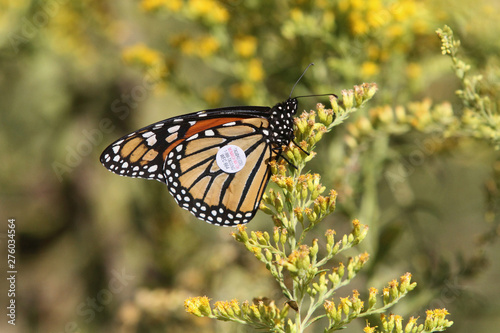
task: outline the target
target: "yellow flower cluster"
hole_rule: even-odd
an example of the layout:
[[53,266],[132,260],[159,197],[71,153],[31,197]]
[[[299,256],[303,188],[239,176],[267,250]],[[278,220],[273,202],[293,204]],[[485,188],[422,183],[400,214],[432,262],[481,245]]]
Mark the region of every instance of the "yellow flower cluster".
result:
[[315,4],[319,10],[304,10],[298,6],[291,8],[281,28],[282,33],[284,37],[291,39],[298,35],[311,36],[319,37],[324,36],[335,27],[336,19],[335,12],[330,4],[325,1],[320,1]]
[[255,54],[257,47],[257,38],[253,36],[247,35],[243,36],[240,36],[235,38],[233,42],[236,53],[245,58],[253,56]]
[[179,11],[182,7],[183,3],[182,0],[142,0],[141,4],[140,5],[143,10],[148,11],[153,11],[158,10],[163,8],[171,11],[175,12]]
[[143,10],[148,11],[164,10],[172,12],[177,12],[184,11],[184,13],[192,18],[199,19],[213,23],[225,23],[229,18],[229,14],[226,8],[223,7],[218,1],[212,0],[189,0],[185,1],[179,0],[142,0],[140,6]]
[[179,45],[182,52],[187,55],[193,55],[197,56],[201,58],[206,58],[211,56],[220,48],[220,44],[218,40],[212,36],[208,35],[200,37],[193,39],[189,38],[184,39]]
[[415,32],[420,32],[426,28],[425,23],[416,19],[426,10],[423,4],[415,0],[405,0],[394,2],[388,5],[386,2],[379,0],[341,0],[338,5],[339,11],[348,14],[349,27],[352,34],[357,36],[367,34],[382,27],[388,27],[387,35],[393,37],[401,36],[404,31],[402,23],[411,22],[412,24],[411,28]]
[[123,60],[127,63],[133,63],[140,64],[146,67],[156,66],[160,63],[163,62],[163,58],[162,54],[158,51],[152,49],[141,43],[139,43],[124,49],[122,53]]
[[346,143],[352,147],[357,146],[357,142],[364,137],[372,136],[381,131],[390,134],[400,134],[415,129],[422,132],[441,131],[445,131],[456,126],[457,118],[454,116],[451,104],[445,102],[441,104],[433,105],[431,99],[424,99],[423,101],[410,103],[405,107],[401,106],[392,107],[387,105],[377,107],[370,109],[368,117],[361,116],[352,123],[347,124],[347,128],[349,135],[346,139]]
[[[405,53],[415,45],[415,36],[423,34],[431,34],[429,22],[439,14],[431,13],[428,3],[414,0],[387,1],[383,0],[339,0],[337,7],[338,20],[347,20],[347,28],[352,36],[362,38],[374,35],[375,41],[368,37],[362,46],[366,58],[361,65],[360,72],[360,77],[369,78],[379,75],[381,71],[380,66],[389,60],[395,54]],[[419,77],[421,73],[420,68],[414,64],[407,67],[407,77],[414,80]]]
[[234,84],[230,87],[230,91],[231,95],[237,98],[242,99],[247,99],[254,95],[256,88],[256,84],[261,82],[264,78],[265,72],[263,67],[262,60],[258,58],[253,58],[246,62],[245,62],[240,66],[239,75],[242,79],[242,82]]
[[370,30],[378,28],[387,23],[387,19],[389,18],[389,13],[380,0],[368,1],[370,0],[341,0],[338,5],[340,11],[348,13],[349,28],[350,28],[352,34],[357,35],[362,35],[367,34]]
[[203,99],[210,105],[218,105],[221,99],[223,94],[223,90],[221,88],[217,87],[207,87],[203,92]]
[[[161,83],[163,78],[167,75],[168,71],[163,55],[158,51],[152,49],[141,43],[125,48],[122,52],[122,58],[126,64],[138,66],[142,71],[146,72],[146,75],[150,78],[152,82]],[[159,85],[155,86],[159,88]]]
[[241,82],[243,83],[239,83],[233,84],[230,88],[230,94],[234,97],[236,98],[245,100],[250,98],[250,97],[254,95],[255,89],[254,85],[250,83],[246,82]]
[[410,317],[407,324],[403,328],[403,319],[401,316],[393,314],[387,315],[381,314],[381,329],[377,329],[378,326],[372,327],[368,324],[362,331],[366,333],[387,332],[401,333],[412,332],[418,333],[423,332],[429,332],[442,331],[446,328],[450,327],[453,323],[445,318],[450,313],[445,309],[436,309],[426,311],[426,318],[424,324],[417,325],[417,318],[413,317]]
[[210,299],[206,296],[202,296],[204,297],[195,297],[186,299],[184,303],[187,312],[200,317],[203,316],[211,316],[212,312],[210,306]]
[[263,80],[264,76],[264,72],[262,62],[260,59],[252,59],[248,62],[247,69],[248,73],[248,77],[250,81],[258,82]]
[[206,20],[211,22],[220,23],[224,23],[229,19],[229,15],[228,11],[215,0],[187,0],[187,10],[195,16]]
[[263,299],[255,300],[251,305],[247,300],[240,305],[238,300],[234,299],[230,301],[219,301],[215,302],[212,310],[210,306],[210,301],[207,296],[190,298],[185,300],[185,308],[187,312],[199,317],[206,317],[215,318],[226,321],[232,320],[238,322],[243,322],[245,321],[261,325],[264,324],[271,325],[274,327],[283,328],[288,312],[288,307],[282,310],[279,309],[272,300]]

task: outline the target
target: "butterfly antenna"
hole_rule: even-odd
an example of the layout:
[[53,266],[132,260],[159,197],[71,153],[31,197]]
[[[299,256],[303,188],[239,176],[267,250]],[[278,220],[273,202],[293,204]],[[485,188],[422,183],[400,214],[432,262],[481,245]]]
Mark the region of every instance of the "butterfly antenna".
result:
[[290,93],[289,98],[291,98],[293,92],[296,86],[305,74],[309,68],[310,67],[313,65],[314,65],[314,63],[310,63],[303,72],[302,74],[296,82],[292,88]]
[[338,98],[338,96],[337,95],[332,93],[327,93],[329,94],[319,94],[305,95],[293,97],[298,99],[299,98],[310,97],[314,97],[331,96],[335,96],[333,97]]

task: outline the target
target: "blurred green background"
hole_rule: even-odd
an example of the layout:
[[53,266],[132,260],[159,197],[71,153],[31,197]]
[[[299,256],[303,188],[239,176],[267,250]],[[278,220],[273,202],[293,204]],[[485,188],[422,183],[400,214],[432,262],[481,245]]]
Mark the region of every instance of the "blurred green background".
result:
[[[247,328],[194,317],[184,312],[183,302],[186,297],[206,295],[215,300],[248,299],[263,295],[283,303],[264,267],[231,238],[230,229],[210,226],[177,207],[164,186],[158,182],[117,177],[100,165],[98,156],[108,144],[129,132],[159,120],[207,108],[234,105],[272,105],[287,98],[296,80],[310,61],[315,63],[294,91],[294,95],[336,93],[363,82],[377,82],[380,91],[364,110],[328,135],[317,148],[318,156],[309,167],[322,175],[324,185],[339,192],[337,211],[324,227],[345,230],[354,217],[371,227],[369,238],[359,250],[371,253],[371,266],[358,279],[357,288],[382,287],[388,281],[410,271],[419,287],[393,311],[403,315],[424,315],[426,308],[446,307],[456,323],[448,332],[492,332],[500,325],[499,203],[500,157],[492,144],[475,133],[450,129],[441,117],[424,118],[436,110],[454,111],[445,114],[459,122],[465,109],[455,93],[461,84],[451,69],[451,59],[442,55],[435,30],[447,23],[462,41],[462,55],[484,79],[483,92],[495,98],[499,87],[500,6],[497,0],[379,1],[358,0],[274,1],[255,0],[29,1],[0,1],[0,188],[1,201],[0,254],[7,251],[7,218],[16,218],[17,318],[15,327],[7,324],[5,314],[0,323],[1,332],[248,332]],[[411,115],[409,122],[377,124],[385,110]],[[261,212],[247,227],[251,230],[272,230],[272,221]],[[328,98],[301,99],[300,109],[313,109],[318,101],[328,106]],[[0,281],[2,307],[7,306],[7,280]],[[355,322],[345,332],[360,332],[365,322]],[[0,266],[6,274],[6,253]],[[320,323],[310,332],[323,332]]]

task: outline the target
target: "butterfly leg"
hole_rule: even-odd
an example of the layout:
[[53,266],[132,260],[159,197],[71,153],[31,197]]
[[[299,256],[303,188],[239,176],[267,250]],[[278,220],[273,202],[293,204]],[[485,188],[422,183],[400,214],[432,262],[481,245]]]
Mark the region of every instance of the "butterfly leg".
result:
[[277,148],[273,148],[272,151],[277,155],[276,159],[282,158],[291,166],[297,170],[298,170],[297,166],[296,166],[290,161],[285,157],[284,157],[282,153],[282,149]]
[[297,143],[293,140],[291,141],[303,152],[307,155],[309,156],[311,154],[305,150]]

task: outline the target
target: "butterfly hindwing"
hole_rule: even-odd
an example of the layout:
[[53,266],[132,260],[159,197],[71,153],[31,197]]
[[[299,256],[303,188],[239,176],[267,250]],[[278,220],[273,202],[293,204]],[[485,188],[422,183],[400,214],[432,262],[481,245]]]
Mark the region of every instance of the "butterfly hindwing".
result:
[[[181,207],[190,211],[197,217],[210,223],[227,226],[231,226],[248,222],[255,214],[258,208],[261,197],[269,179],[270,173],[267,163],[274,155],[261,129],[268,126],[268,121],[263,118],[247,118],[221,124],[187,138],[167,155],[164,168],[167,186],[177,202]],[[245,163],[238,172],[225,172],[217,160],[217,153],[230,146],[239,147],[244,155]]]

